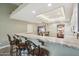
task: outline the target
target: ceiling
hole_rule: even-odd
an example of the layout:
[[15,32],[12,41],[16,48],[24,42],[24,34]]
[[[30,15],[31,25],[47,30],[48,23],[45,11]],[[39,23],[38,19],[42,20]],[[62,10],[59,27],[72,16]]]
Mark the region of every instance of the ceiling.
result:
[[69,21],[71,19],[73,11],[74,4],[68,3],[53,3],[49,6],[48,7],[48,3],[30,3],[28,4],[21,4],[15,11],[14,10],[10,16],[11,20],[12,19],[20,20],[33,23],[43,23],[43,22],[47,23],[58,22],[62,22]]

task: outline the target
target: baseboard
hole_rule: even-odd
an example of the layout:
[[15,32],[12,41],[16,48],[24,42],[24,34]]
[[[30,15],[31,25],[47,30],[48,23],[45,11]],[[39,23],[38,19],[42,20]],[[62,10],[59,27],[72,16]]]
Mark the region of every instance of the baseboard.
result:
[[2,49],[10,46],[11,45],[7,45],[0,47],[0,49]]

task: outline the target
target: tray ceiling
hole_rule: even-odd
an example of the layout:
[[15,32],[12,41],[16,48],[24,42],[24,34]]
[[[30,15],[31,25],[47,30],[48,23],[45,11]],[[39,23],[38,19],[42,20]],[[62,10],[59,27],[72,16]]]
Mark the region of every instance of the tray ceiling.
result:
[[73,5],[75,4],[67,3],[52,3],[52,6],[48,6],[48,3],[31,3],[29,4],[23,4],[20,6],[14,11],[13,12],[10,16],[11,19],[13,19],[25,21],[35,23],[40,23],[44,22],[48,23],[53,22],[57,22],[60,21],[58,22],[63,21],[69,21],[70,17],[71,18],[73,11]]

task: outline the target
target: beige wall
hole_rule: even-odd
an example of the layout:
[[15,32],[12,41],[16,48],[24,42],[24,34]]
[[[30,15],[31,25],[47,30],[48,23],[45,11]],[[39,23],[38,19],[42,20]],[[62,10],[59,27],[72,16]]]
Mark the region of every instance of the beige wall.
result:
[[7,43],[8,41],[6,34],[19,33],[26,33],[27,31],[27,23],[25,22],[14,20],[10,19],[9,16],[11,12],[15,7],[16,9],[16,6],[15,5],[7,4],[0,4],[0,47],[9,43]]
[[27,24],[27,33],[37,34],[37,24]]

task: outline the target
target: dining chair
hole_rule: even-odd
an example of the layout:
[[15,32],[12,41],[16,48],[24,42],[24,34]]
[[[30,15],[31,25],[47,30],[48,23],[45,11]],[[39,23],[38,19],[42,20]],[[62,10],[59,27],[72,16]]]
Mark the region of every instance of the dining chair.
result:
[[39,43],[40,41],[41,45],[45,46],[45,42],[39,39],[37,39]]
[[28,54],[32,56],[48,56],[49,55],[49,51],[47,49],[40,47],[40,45],[37,46],[35,43],[29,40],[28,40],[25,42],[28,46]]
[[21,56],[22,56],[22,53],[21,53],[24,48],[26,48],[25,42],[22,42],[22,39],[26,39],[24,38],[23,37],[18,35],[14,35],[13,37],[16,45],[17,46],[16,51],[16,55]]
[[17,49],[19,48],[17,48],[15,39],[13,39],[13,40],[11,39],[16,37],[12,37],[8,34],[7,34],[10,46],[10,54],[11,56],[16,55],[17,55]]
[[37,47],[37,45],[31,41],[30,40],[26,40],[28,41],[25,41],[26,46],[27,44],[28,55],[32,55],[31,52],[33,49]]
[[[26,46],[25,42],[27,39],[27,38],[23,36],[21,36],[17,35],[19,36],[15,35],[13,37],[15,41],[17,48],[18,46],[17,53],[18,51],[18,56],[28,55],[27,51],[26,53],[27,49],[27,44]],[[23,40],[25,41],[22,41]]]
[[49,56],[49,51],[46,49],[39,46],[38,47],[33,49],[31,52],[32,55],[35,56]]

